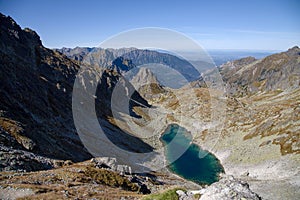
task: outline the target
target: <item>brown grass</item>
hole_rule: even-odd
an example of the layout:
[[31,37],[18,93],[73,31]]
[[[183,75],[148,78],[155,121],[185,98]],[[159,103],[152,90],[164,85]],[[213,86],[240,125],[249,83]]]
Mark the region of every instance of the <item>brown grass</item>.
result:
[[129,181],[127,177],[124,177],[114,172],[108,170],[96,168],[93,164],[82,163],[78,163],[66,167],[45,171],[26,173],[0,172],[0,185],[5,188],[9,186],[13,188],[27,188],[32,190],[35,194],[31,196],[20,198],[21,199],[89,199],[93,198],[98,199],[119,199],[127,196],[139,198],[143,195],[138,194],[139,188],[136,184]]

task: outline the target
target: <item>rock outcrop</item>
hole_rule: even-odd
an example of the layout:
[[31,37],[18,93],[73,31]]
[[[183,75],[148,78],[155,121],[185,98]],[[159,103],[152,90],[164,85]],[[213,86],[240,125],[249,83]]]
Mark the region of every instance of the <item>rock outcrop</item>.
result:
[[203,188],[199,190],[186,190],[188,191],[177,190],[176,192],[179,198],[179,200],[193,200],[195,199],[195,195],[199,195],[200,196],[199,200],[221,200],[219,199],[226,200],[258,200],[263,199],[251,190],[248,183],[244,181],[237,179],[232,176],[230,176],[223,174],[222,173],[220,181],[217,182]]
[[96,158],[92,158],[91,162],[95,163],[95,166],[99,168],[103,168],[110,169],[119,173],[122,175],[126,174],[130,175],[132,172],[131,167],[127,165],[118,164],[116,158],[106,157],[100,157]]
[[249,188],[249,186],[246,182],[236,179],[232,176],[226,176],[228,177],[224,177],[218,182],[214,183],[206,188],[200,191],[201,196],[200,200],[220,200],[218,199],[227,200],[234,200],[232,199],[241,200],[260,200],[261,198]]
[[151,71],[151,70],[145,67],[140,67],[138,70],[138,71],[133,77],[130,82],[135,88],[145,99],[152,100],[158,99],[160,98],[162,94],[166,92],[161,85],[155,76]]

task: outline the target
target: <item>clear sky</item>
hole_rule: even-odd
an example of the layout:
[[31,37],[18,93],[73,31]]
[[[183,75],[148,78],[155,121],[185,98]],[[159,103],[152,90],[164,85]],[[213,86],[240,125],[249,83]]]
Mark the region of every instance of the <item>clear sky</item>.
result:
[[205,1],[199,0],[192,1],[160,0],[123,0],[118,1],[114,0],[93,1],[59,0],[0,0],[0,12],[13,18],[20,24],[22,28],[28,27],[38,32],[42,39],[43,43],[46,47],[53,48],[83,46],[97,46],[105,39],[120,32],[135,28],[148,27],[159,27],[173,29],[183,33],[195,40],[206,49],[242,49],[265,50],[285,50],[296,45],[300,45],[300,0],[209,0]]

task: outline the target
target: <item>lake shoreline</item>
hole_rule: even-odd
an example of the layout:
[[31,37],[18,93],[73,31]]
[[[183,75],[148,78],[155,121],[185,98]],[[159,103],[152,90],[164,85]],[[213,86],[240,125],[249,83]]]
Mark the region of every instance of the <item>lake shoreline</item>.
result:
[[[168,143],[163,138],[166,133],[170,134],[175,127],[176,134],[175,132],[176,138],[181,137],[186,146],[187,145],[182,154],[180,153],[179,157],[174,160],[170,165],[166,165],[165,169],[169,172],[188,181],[191,181],[196,184],[202,187],[207,185],[211,185],[211,184],[220,180],[220,175],[225,173],[224,167],[222,165],[219,159],[212,153],[208,151],[203,149],[200,145],[193,143],[193,140],[189,141],[188,137],[190,133],[188,130],[176,123],[172,123],[167,125],[165,129],[161,134],[160,141],[164,145]],[[165,164],[169,163],[167,151],[166,147],[163,148],[164,160]],[[194,163],[200,167],[198,167],[199,173],[195,171],[195,167],[189,164],[190,159]],[[202,153],[207,154],[203,157],[198,157]],[[184,161],[183,166],[180,162],[184,159],[188,159]],[[184,171],[186,166],[189,171]],[[172,166],[178,169],[171,169]],[[182,135],[176,135],[180,132]],[[174,142],[172,137],[171,141]],[[214,168],[216,170],[210,170]],[[180,170],[184,170],[181,173]],[[188,174],[191,172],[193,174]],[[192,137],[189,138],[192,139]]]

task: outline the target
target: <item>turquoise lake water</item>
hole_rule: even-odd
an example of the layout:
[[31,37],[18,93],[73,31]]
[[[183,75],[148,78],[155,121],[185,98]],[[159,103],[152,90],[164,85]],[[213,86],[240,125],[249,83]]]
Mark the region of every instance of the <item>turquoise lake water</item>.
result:
[[168,126],[168,127],[160,139],[164,143],[165,147],[165,152],[167,161],[171,164],[168,165],[169,170],[188,180],[190,180],[199,184],[211,184],[219,180],[219,173],[224,172],[224,170],[218,159],[212,154],[208,152],[203,150],[198,146],[192,143],[192,135],[183,128],[175,124],[173,124]]

